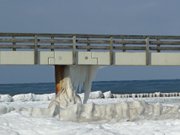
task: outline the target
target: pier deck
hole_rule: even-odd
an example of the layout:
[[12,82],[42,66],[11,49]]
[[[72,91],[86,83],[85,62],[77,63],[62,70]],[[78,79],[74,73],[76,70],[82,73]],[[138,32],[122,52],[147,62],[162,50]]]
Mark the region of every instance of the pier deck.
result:
[[158,65],[162,66],[167,65],[180,65],[180,36],[142,35],[106,35],[84,34],[59,34],[37,33],[0,33],[0,65],[108,65],[112,65],[143,66],[150,65],[154,66]]

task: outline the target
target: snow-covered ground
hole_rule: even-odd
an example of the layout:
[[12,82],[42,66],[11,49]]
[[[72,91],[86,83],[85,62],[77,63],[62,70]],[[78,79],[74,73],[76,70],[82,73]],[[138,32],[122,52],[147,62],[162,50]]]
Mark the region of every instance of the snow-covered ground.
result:
[[[17,111],[21,108],[29,108],[33,107],[42,108],[47,108],[53,95],[54,94],[48,95],[32,95],[34,94],[25,95],[21,95],[16,95],[15,97],[11,97],[3,95],[0,96],[0,113],[1,111],[0,118],[0,135],[80,135],[84,134],[89,135],[144,135],[180,135],[180,119],[153,120],[149,120],[127,121],[124,120],[119,122],[112,121],[108,122],[98,121],[100,122],[79,122],[61,121],[57,118],[45,117],[33,117]],[[141,100],[145,101],[149,103],[160,103],[172,106],[179,105],[180,101],[180,97],[174,97],[160,98],[162,97],[154,98],[145,98],[141,99],[125,98],[107,98],[103,99],[94,94],[98,98],[91,99],[87,102],[90,103],[101,104],[120,103],[125,101],[130,102],[136,100]]]

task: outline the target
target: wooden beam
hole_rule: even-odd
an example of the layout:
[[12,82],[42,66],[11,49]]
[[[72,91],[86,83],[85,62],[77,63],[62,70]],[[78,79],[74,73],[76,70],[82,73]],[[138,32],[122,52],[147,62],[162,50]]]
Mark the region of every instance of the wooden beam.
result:
[[76,64],[76,36],[73,36],[73,64]]
[[112,66],[114,62],[113,55],[113,39],[114,38],[110,37],[110,63]]
[[38,46],[37,48],[38,44],[37,38],[38,38],[35,34],[34,41],[34,64],[38,64]]
[[150,55],[149,42],[149,38],[147,38],[145,39],[146,43],[146,64],[147,66],[150,65]]
[[[66,38],[59,38],[55,39],[51,37],[48,37],[52,39],[41,39],[39,36],[37,39],[33,38],[24,38],[24,37],[20,39],[16,38],[16,40],[14,35],[13,38],[2,38],[0,35],[0,43],[17,43],[15,44],[21,43],[25,43],[25,44],[29,43],[34,43],[34,40],[36,40],[38,44],[50,44],[48,45],[55,44],[73,44],[74,42],[75,41],[77,45],[78,44],[101,44],[99,45],[109,44],[109,39],[89,39],[77,38],[76,36],[72,36],[75,37],[75,40],[72,39]],[[124,39],[118,38],[120,39],[116,39],[112,38],[114,39],[111,41],[113,44],[126,44],[139,45],[143,45],[147,43],[143,40],[145,39]],[[180,40],[161,40],[161,42],[158,38],[158,40],[150,40],[149,43],[151,45],[159,45],[157,44],[164,45],[180,45]],[[35,37],[37,37],[36,35]]]
[[[12,43],[15,47],[16,44],[16,41],[14,40],[16,40],[14,36],[12,37],[13,41]],[[16,51],[16,49],[17,48],[13,47],[13,51]]]
[[55,65],[55,79],[56,93],[57,94],[61,91],[62,87],[62,85],[64,77],[65,66],[61,65]]
[[13,37],[11,36],[20,37],[34,37],[36,35],[39,37],[51,37],[49,36],[58,37],[63,37],[70,38],[74,36],[76,36],[76,38],[108,38],[108,40],[111,36],[113,39],[118,39],[122,38],[127,39],[146,39],[148,37],[151,39],[173,39],[177,40],[175,39],[180,39],[180,36],[162,35],[117,35],[101,34],[79,34],[73,33],[69,34],[55,33],[0,33],[0,36],[5,37]]
[[[52,51],[60,49],[64,50],[65,49],[71,49],[73,52],[73,58],[76,59],[76,51],[83,50],[88,50],[86,51],[95,50],[108,50],[112,52],[115,50],[122,50],[123,52],[127,50],[146,50],[146,45],[145,47],[146,41],[145,41],[148,37],[149,39],[148,43],[149,45],[149,50],[157,50],[155,51],[159,52],[162,50],[180,50],[180,36],[176,36],[148,35],[150,36],[144,35],[111,35],[89,34],[65,34],[39,33],[0,33],[0,49],[12,49],[16,52],[16,49],[34,49],[35,51],[36,52],[43,49],[48,49]],[[36,59],[36,64],[38,64],[37,61]],[[37,53],[34,54],[37,55]]]

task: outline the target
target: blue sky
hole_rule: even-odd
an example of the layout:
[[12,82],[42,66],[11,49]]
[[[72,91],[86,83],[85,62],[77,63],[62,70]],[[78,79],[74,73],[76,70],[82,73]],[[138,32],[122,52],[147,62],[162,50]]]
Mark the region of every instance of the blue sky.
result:
[[[158,34],[167,35],[180,35],[180,7],[179,9],[180,1],[178,0],[128,0],[58,0],[0,0],[0,32],[32,32],[65,33],[80,33],[103,34],[151,34],[160,35]],[[98,71],[96,80],[125,80],[158,79],[180,79],[180,67],[107,67]],[[14,66],[10,67],[6,66],[0,66],[0,83],[41,82],[50,82],[54,81],[54,68],[50,66]]]

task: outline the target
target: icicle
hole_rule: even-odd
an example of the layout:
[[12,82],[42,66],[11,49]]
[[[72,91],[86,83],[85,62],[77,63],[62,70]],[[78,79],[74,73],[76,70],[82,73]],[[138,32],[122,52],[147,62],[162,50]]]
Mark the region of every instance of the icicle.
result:
[[67,106],[79,103],[81,103],[80,97],[77,94],[78,91],[84,91],[85,95],[84,98],[83,103],[86,103],[89,97],[89,95],[91,91],[92,80],[94,79],[96,72],[97,66],[78,66],[75,65],[71,66],[66,66],[64,72],[64,78],[60,81],[62,81],[61,85],[61,89],[60,91],[54,100],[50,103],[49,107],[54,106],[52,105],[57,105],[61,108],[66,108]]

